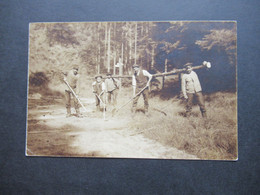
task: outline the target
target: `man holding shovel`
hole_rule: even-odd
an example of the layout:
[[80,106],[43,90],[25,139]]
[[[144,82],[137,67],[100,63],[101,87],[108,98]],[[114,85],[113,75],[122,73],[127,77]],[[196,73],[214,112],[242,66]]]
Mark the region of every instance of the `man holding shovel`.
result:
[[66,117],[71,117],[71,99],[73,99],[74,103],[74,105],[76,113],[75,117],[80,117],[79,104],[77,99],[74,95],[73,93],[78,94],[79,92],[78,79],[79,81],[78,67],[76,66],[74,66],[72,70],[67,73],[65,73],[64,82],[68,84],[68,89],[65,90],[65,97],[67,113]]
[[144,104],[145,114],[148,115],[148,109],[149,105],[148,101],[149,95],[149,88],[150,82],[152,79],[152,75],[147,71],[140,68],[139,65],[135,64],[134,66],[133,64],[134,73],[132,77],[133,93],[134,101],[133,99],[132,113],[135,114],[138,100],[142,93],[144,100]]

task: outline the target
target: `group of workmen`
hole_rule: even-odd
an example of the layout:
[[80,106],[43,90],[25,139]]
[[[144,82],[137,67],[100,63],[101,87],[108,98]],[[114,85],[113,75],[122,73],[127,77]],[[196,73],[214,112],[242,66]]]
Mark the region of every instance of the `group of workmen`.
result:
[[[117,79],[112,77],[112,73],[107,73],[106,77],[104,81],[102,75],[96,75],[95,80],[92,84],[92,91],[94,95],[96,104],[96,113],[107,108],[101,108],[101,103],[102,105],[113,106],[115,109],[117,105],[117,98],[120,85],[120,81]],[[185,72],[182,76],[181,81],[181,85],[183,97],[187,100],[186,109],[186,115],[188,118],[191,114],[193,102],[194,97],[195,97],[200,108],[201,113],[203,117],[207,117],[205,106],[204,98],[203,98],[201,85],[197,75],[192,69],[192,63],[188,63],[184,65],[185,69]],[[142,94],[144,101],[144,111],[147,116],[149,116],[148,110],[149,106],[149,91],[150,83],[152,79],[153,75],[146,70],[142,69],[139,65],[135,64],[133,67],[132,84],[133,88],[133,92],[132,115],[134,116],[136,112],[138,99]],[[75,117],[82,117],[79,110],[80,104],[79,106],[78,98],[76,97],[79,92],[79,88],[78,81],[79,80],[78,67],[72,67],[74,68],[65,75],[64,80],[69,86],[65,91],[65,96],[67,113],[66,117],[70,117],[74,115],[71,114],[71,100],[73,99],[75,110],[76,112]]]

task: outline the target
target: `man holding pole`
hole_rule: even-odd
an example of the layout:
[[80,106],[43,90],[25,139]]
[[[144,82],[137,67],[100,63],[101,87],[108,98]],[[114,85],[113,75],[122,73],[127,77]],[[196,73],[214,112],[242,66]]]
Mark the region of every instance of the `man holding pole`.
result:
[[191,113],[193,101],[194,96],[196,98],[201,111],[202,117],[207,118],[205,104],[204,99],[202,93],[202,89],[197,75],[192,69],[192,63],[188,63],[184,65],[186,71],[182,76],[181,86],[183,95],[186,100],[187,100],[186,111],[186,116],[189,117]]
[[140,68],[139,65],[135,64],[134,66],[133,64],[134,73],[132,77],[133,93],[133,97],[134,97],[132,109],[133,114],[135,114],[138,100],[142,93],[144,100],[144,106],[146,116],[148,113],[148,109],[149,105],[148,101],[149,95],[149,86],[152,79],[152,75],[147,71]]
[[92,88],[94,95],[95,93],[96,107],[96,112],[100,112],[100,106],[102,100],[103,102],[103,97],[102,99],[103,94],[105,91],[105,85],[103,81],[102,82],[102,77],[101,75],[97,75],[95,76],[96,82],[95,80],[92,84]]
[[77,66],[74,66],[72,70],[67,73],[67,74],[65,73],[64,81],[67,85],[68,87],[65,91],[65,98],[67,113],[66,117],[71,117],[71,99],[73,99],[75,109],[76,113],[75,117],[80,117],[79,104],[77,98],[74,96],[79,93],[79,89],[78,82],[79,79],[78,68]]

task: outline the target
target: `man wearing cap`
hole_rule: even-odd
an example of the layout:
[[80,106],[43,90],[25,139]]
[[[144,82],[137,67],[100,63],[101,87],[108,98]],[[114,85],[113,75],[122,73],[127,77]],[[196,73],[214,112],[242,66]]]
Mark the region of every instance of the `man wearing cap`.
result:
[[96,82],[95,80],[92,84],[92,88],[94,95],[95,93],[96,107],[96,112],[99,112],[100,110],[100,98],[103,102],[103,94],[105,91],[105,85],[103,81],[102,80],[102,75],[97,75],[95,76]]
[[105,80],[105,89],[109,105],[110,103],[111,105],[111,98],[112,100],[112,105],[115,106],[116,106],[117,102],[117,99],[118,91],[120,83],[118,79],[113,78],[111,73],[107,73],[107,78]]
[[[140,68],[139,65],[135,64],[134,66],[133,64],[134,73],[132,77],[133,93],[133,97],[135,97],[133,101],[132,112],[135,113],[136,111],[137,104],[138,100],[142,93],[144,99],[144,103],[145,113],[148,114],[148,106],[149,108],[148,100],[149,92],[148,87],[149,89],[150,82],[152,79],[152,75],[147,71]],[[141,91],[143,91],[139,94],[138,93]],[[136,94],[138,94],[138,95],[136,97]]]
[[[72,70],[66,73],[63,74],[65,75],[64,79],[74,92],[77,94],[79,93],[79,86],[78,79],[79,81],[78,67],[76,66],[74,66]],[[79,104],[77,98],[74,96],[72,91],[68,87],[65,91],[65,97],[67,113],[66,117],[68,117],[72,116],[71,113],[71,99],[73,99],[75,109],[76,113],[76,117],[80,117],[79,106]]]
[[187,98],[186,112],[186,116],[190,116],[192,108],[193,100],[194,96],[195,97],[197,101],[201,111],[202,117],[207,117],[206,112],[205,104],[204,99],[202,93],[202,89],[197,75],[192,69],[192,63],[188,63],[184,65],[186,71],[182,76],[181,86],[183,95],[186,100]]

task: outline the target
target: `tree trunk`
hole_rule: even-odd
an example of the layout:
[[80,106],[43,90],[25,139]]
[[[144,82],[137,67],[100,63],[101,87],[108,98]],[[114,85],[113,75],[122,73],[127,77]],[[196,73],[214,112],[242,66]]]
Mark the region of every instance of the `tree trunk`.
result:
[[152,54],[151,67],[152,71],[154,69],[155,59],[155,45],[152,45]]
[[136,61],[137,59],[136,60],[137,56],[137,23],[136,21],[135,30],[135,63],[136,65]]
[[107,21],[105,24],[105,44],[104,57],[104,67],[106,67],[106,59],[107,45],[107,33],[108,35],[107,30]]
[[108,37],[108,44],[107,59],[107,72],[110,72],[110,42],[111,40],[110,33],[111,35],[110,31],[111,33],[111,29],[109,26]]

